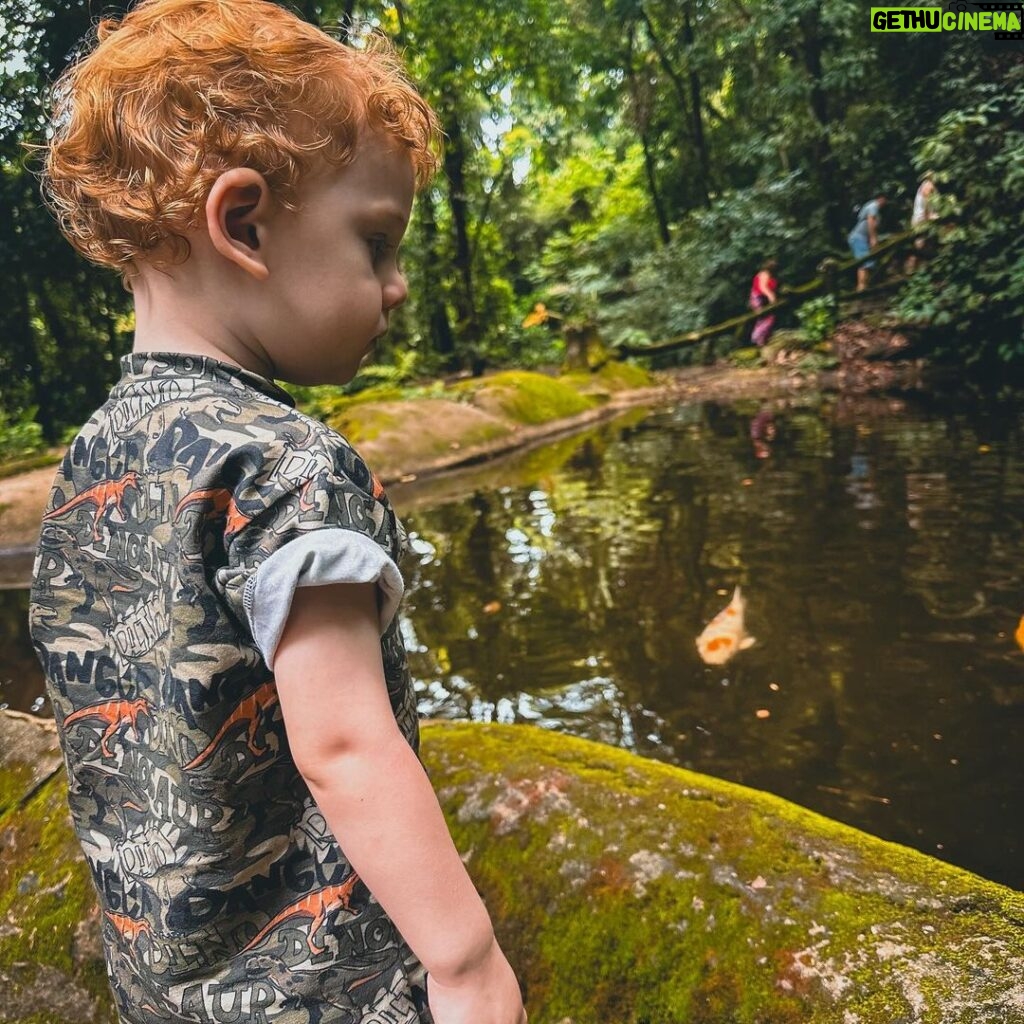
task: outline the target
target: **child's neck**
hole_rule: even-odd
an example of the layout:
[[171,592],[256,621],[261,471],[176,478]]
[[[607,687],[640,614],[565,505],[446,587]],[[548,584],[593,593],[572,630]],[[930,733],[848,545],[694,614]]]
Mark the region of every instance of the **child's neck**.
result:
[[179,273],[178,267],[173,275],[146,268],[131,279],[135,310],[135,326],[133,352],[171,352],[208,357],[236,365],[271,379],[275,376],[273,363],[257,341],[230,327],[230,303],[209,302],[204,287],[186,279],[193,275]]

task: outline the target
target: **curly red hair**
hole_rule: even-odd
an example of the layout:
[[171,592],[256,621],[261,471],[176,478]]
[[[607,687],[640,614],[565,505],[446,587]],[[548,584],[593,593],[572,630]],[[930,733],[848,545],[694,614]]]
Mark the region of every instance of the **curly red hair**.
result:
[[206,197],[218,175],[231,166],[251,167],[263,174],[277,199],[292,209],[301,177],[322,160],[340,167],[353,159],[364,127],[381,132],[409,151],[420,189],[437,169],[440,134],[436,115],[409,82],[395,50],[379,39],[365,49],[348,47],[268,0],[143,0],[119,22],[108,18],[97,26],[98,45],[66,71],[54,87],[53,137],[44,150],[43,190],[69,242],[86,258],[128,274],[138,259],[177,264],[189,256],[187,233],[201,225]]

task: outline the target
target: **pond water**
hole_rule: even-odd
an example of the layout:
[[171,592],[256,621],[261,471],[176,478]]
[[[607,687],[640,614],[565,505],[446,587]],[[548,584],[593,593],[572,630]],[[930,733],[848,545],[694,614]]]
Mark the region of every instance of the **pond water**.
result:
[[[1024,607],[1020,569],[1024,562],[1024,405],[954,413],[888,401],[734,406],[696,405],[633,414],[599,429],[485,468],[392,491],[411,538],[404,625],[423,713],[437,717],[537,723],[774,792],[833,817],[1024,889],[1024,766],[1024,655],[1013,638]],[[23,635],[25,592],[3,591],[7,640],[0,677],[12,680],[0,697],[27,710],[39,695],[38,671]],[[693,641],[740,584],[747,599],[746,626],[757,642],[723,666],[704,665]]]

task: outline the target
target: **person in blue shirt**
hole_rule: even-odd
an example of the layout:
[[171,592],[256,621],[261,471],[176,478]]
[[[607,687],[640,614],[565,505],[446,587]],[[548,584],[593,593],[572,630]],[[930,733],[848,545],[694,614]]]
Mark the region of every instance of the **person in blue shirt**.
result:
[[[856,223],[848,236],[848,243],[855,258],[859,259],[867,255],[878,244],[878,233],[881,217],[881,211],[887,201],[886,192],[879,190],[875,197],[860,208]],[[875,264],[875,260],[866,260],[857,267],[857,291],[862,291],[867,287],[871,271]]]

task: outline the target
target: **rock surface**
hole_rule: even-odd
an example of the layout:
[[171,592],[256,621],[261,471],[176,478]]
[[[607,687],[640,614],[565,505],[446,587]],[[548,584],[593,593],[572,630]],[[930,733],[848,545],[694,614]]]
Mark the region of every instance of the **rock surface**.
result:
[[500,923],[501,937],[527,988],[532,1024],[641,1024],[1018,1024],[1024,1020],[1024,896],[916,852],[866,835],[767,794],[644,759],[616,749],[528,727],[437,724],[424,729],[424,757],[469,868]]
[[[424,727],[424,758],[466,863],[497,919],[500,936],[524,983],[534,1024],[1024,1024],[1024,896],[913,851],[879,840],[766,794],[640,758],[623,751],[531,727],[436,723]],[[62,773],[54,773],[54,732],[32,718],[0,713],[0,988],[0,1020],[29,1024],[105,1024],[112,1019],[97,945],[91,884],[68,825]]]

